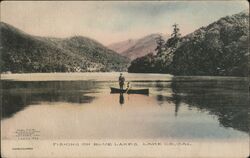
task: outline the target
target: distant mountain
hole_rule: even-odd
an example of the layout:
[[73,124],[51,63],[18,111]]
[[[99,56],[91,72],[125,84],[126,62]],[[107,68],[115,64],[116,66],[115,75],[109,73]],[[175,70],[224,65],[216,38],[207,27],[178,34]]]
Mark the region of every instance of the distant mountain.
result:
[[134,46],[138,39],[128,39],[128,40],[115,43],[108,45],[109,46],[106,46],[112,50],[116,51],[117,53],[121,54],[125,51],[132,47],[133,46]]
[[151,34],[141,38],[137,39],[131,39],[124,41],[112,44],[108,46],[111,49],[119,53],[124,56],[129,58],[133,60],[134,59],[143,56],[152,52],[153,53],[155,53],[156,43],[156,38],[159,38],[157,37],[162,36],[165,40],[170,36],[161,34],[157,33],[159,34]]
[[39,37],[30,35],[8,24],[1,22],[0,28],[1,38],[0,48],[1,54],[1,71],[4,72],[8,71],[15,72],[75,72],[98,71],[122,71],[126,70],[129,59],[120,55],[104,46],[96,41],[89,38],[84,37],[80,36],[76,36],[68,38],[55,38]]
[[144,72],[148,71],[158,73],[168,73],[176,75],[204,75],[237,76],[247,76],[250,74],[249,49],[249,11],[245,11],[231,16],[226,16],[211,24],[205,27],[202,27],[192,33],[185,36],[181,38],[179,44],[170,57],[164,56],[165,59],[169,58],[167,62],[160,68],[154,66],[161,62],[157,59],[161,59],[156,55],[150,55],[139,58],[133,61],[132,62],[128,70],[130,72]]

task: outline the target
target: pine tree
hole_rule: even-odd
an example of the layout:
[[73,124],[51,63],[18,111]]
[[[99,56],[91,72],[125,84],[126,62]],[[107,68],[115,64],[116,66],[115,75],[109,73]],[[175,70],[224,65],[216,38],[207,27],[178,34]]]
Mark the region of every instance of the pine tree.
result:
[[180,30],[178,27],[178,24],[175,23],[173,26],[174,27],[173,34],[172,32],[171,37],[178,38],[181,36],[180,32],[179,34]]
[[156,40],[157,46],[155,50],[157,53],[157,55],[162,55],[165,49],[164,42],[165,44],[165,42],[161,35],[158,35],[160,36],[156,38]]
[[178,24],[175,23],[173,26],[173,34],[172,32],[171,37],[165,44],[165,49],[171,51],[168,53],[172,53],[176,48],[180,39],[181,34],[180,33],[180,29],[178,28]]

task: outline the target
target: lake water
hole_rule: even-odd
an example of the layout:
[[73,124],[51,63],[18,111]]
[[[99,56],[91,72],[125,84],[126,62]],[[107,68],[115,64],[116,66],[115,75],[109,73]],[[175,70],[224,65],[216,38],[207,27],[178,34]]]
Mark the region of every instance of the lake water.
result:
[[124,73],[126,81],[130,81],[133,88],[149,88],[149,95],[131,94],[110,94],[110,86],[118,87],[117,79],[120,73],[56,73],[52,74],[5,74],[1,76],[2,120],[1,118],[2,134],[2,140],[13,140],[17,139],[15,133],[17,129],[35,129],[40,131],[39,139],[43,140],[60,139],[97,139],[101,138],[114,139],[149,139],[202,140],[249,140],[249,112],[249,103],[248,82],[247,78],[227,77],[175,77],[170,75],[150,74],[130,74]]

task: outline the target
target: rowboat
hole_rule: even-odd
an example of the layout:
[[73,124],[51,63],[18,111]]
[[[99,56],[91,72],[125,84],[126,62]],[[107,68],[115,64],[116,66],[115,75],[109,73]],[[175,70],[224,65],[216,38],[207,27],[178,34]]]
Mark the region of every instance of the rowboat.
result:
[[149,94],[149,89],[124,89],[122,90],[118,88],[110,87],[111,91],[111,93],[121,93],[136,94]]

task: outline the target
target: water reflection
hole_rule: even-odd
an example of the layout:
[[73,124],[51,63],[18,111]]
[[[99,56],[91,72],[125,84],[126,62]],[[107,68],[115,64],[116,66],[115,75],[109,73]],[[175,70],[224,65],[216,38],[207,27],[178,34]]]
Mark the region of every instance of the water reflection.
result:
[[[139,95],[117,94],[109,94],[109,86],[117,86],[115,82],[105,81],[100,82],[94,81],[45,81],[41,82],[1,81],[2,87],[1,97],[2,99],[2,118],[7,118],[11,117],[16,113],[23,110],[30,105],[40,104],[45,102],[49,102],[55,104],[58,102],[71,103],[78,103],[73,106],[84,105],[90,105],[93,107],[98,104],[103,105],[103,107],[98,106],[92,110],[94,113],[101,108],[105,109],[109,119],[111,109],[116,106],[124,106],[123,110],[129,109],[133,114],[132,119],[129,114],[118,111],[117,115],[119,114],[124,115],[124,122],[126,123],[127,119],[131,119],[130,128],[137,128],[132,125],[137,119],[139,113],[142,120],[146,122],[148,127],[152,127],[153,133],[155,137],[160,136],[164,137],[171,134],[171,130],[167,129],[167,125],[171,128],[175,128],[179,130],[195,132],[188,128],[197,128],[197,131],[203,132],[203,122],[199,125],[189,126],[184,122],[176,122],[169,114],[173,114],[176,120],[182,118],[181,112],[184,108],[186,113],[196,116],[196,113],[188,110],[195,108],[201,111],[205,111],[217,118],[220,125],[227,128],[229,127],[248,133],[249,131],[248,113],[249,107],[248,82],[244,78],[238,79],[199,78],[193,77],[174,77],[171,82],[158,81],[136,82],[132,82],[134,88],[146,87],[150,89],[150,96]],[[172,135],[180,136],[187,134],[173,131]],[[197,137],[206,135],[206,133],[200,133],[196,132]],[[119,120],[111,120],[119,125]],[[106,107],[115,106],[111,108],[104,108],[104,102]],[[193,121],[201,119],[198,117],[191,121]],[[118,119],[123,116],[117,116]],[[155,110],[155,114],[151,112]],[[129,100],[129,95],[132,98]],[[147,129],[145,124],[145,131]],[[130,133],[123,133],[129,135]],[[92,119],[98,118],[98,116]]]
[[[185,103],[189,105],[190,108],[195,107],[201,110],[209,111],[210,115],[216,115],[221,125],[225,127],[231,127],[238,130],[243,131],[248,133],[250,131],[249,127],[248,116],[249,106],[248,83],[246,79],[229,80],[221,79],[199,79],[184,77],[174,77],[171,83],[171,88],[172,92],[170,96],[168,95],[159,94],[155,97],[158,101],[158,104],[161,105],[165,102],[170,102],[174,103],[175,107],[175,116],[177,116],[181,103]],[[167,85],[156,83],[157,91],[161,91],[168,87]]]
[[42,102],[58,102],[81,103],[89,103],[93,101],[95,97],[87,94],[93,93],[97,83],[89,81],[74,81],[76,82],[68,81],[64,81],[42,82],[28,82],[6,81],[1,81],[2,87],[1,95],[2,101],[2,118],[10,117],[17,112],[32,104],[32,105],[39,104]]
[[122,106],[124,103],[124,98],[123,93],[120,93],[119,100],[120,105]]

